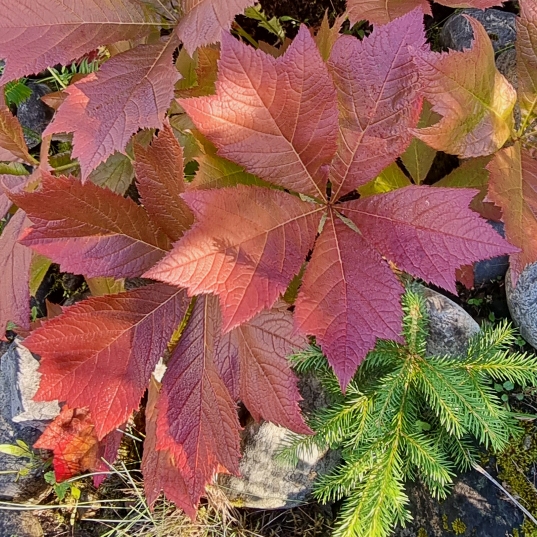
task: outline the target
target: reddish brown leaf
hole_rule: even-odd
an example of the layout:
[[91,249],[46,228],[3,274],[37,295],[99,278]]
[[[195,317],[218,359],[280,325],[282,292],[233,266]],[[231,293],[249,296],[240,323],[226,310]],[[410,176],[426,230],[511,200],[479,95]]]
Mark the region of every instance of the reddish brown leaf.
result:
[[474,265],[465,265],[456,270],[456,279],[461,283],[468,289],[472,289],[475,283],[474,278]]
[[400,340],[402,312],[400,305],[400,297],[404,290],[387,264],[362,236],[343,223],[334,213],[330,213],[323,230],[316,243],[315,249],[306,271],[296,304],[295,317],[298,328],[305,334],[315,335],[344,389],[369,350],[374,346],[377,338]]
[[31,250],[17,242],[19,235],[31,224],[23,210],[18,210],[5,227],[0,236],[0,333],[0,339],[4,339],[4,333],[8,322],[10,321],[23,328],[29,328],[30,314],[29,274],[32,255]]
[[250,172],[268,181],[297,191],[324,199],[326,195],[327,166],[336,151],[337,113],[334,88],[326,67],[308,30],[304,26],[283,56],[275,58],[242,43],[226,34],[223,38],[216,95],[194,99],[178,100],[199,130],[217,146],[220,155],[236,162]]
[[424,82],[423,96],[433,105],[432,110],[444,117],[433,126],[415,131],[416,136],[434,148],[465,158],[488,155],[501,148],[510,135],[513,125],[512,111],[516,100],[516,92],[495,66],[494,51],[488,35],[482,25],[474,19],[468,18],[474,33],[474,41],[470,50],[439,53],[418,51],[414,59],[420,70],[420,75]]
[[388,193],[348,202],[342,212],[353,221],[365,239],[402,270],[455,293],[455,270],[463,265],[507,253],[513,253],[517,251],[489,225],[467,206],[478,191],[471,189],[457,189],[410,186]]
[[227,331],[250,319],[262,310],[271,307],[285,290],[293,277],[299,271],[304,258],[312,247],[321,216],[322,208],[280,191],[240,185],[232,188],[189,192],[183,195],[199,222],[175,245],[174,250],[153,268],[148,271],[144,276],[187,288],[190,294],[213,293],[219,296],[223,312],[223,328]]
[[329,59],[333,46],[340,36],[340,31],[346,16],[339,16],[334,22],[333,26],[331,28],[328,19],[328,10],[324,16],[320,27],[315,37],[315,41],[318,47],[324,62]]
[[111,472],[111,465],[113,465],[118,458],[118,454],[123,438],[123,432],[116,429],[107,434],[103,440],[99,443],[96,456],[96,462],[93,468],[94,472],[103,472],[93,476],[93,483],[95,487],[99,487],[106,478],[107,474]]
[[183,42],[186,49],[192,55],[195,49],[200,46],[214,43],[220,41],[223,29],[228,31],[235,16],[242,13],[247,7],[254,4],[256,0],[182,0],[181,3],[184,15],[177,28],[177,32],[179,37]]
[[56,177],[44,172],[41,191],[29,193],[10,194],[16,204],[26,210],[34,225],[22,236],[21,243],[61,264],[63,270],[88,276],[137,277],[159,260],[170,247],[167,237],[152,224],[143,208],[137,205],[131,200],[99,187],[90,182],[83,184],[75,178]]
[[183,170],[183,152],[169,125],[165,125],[149,147],[145,148],[137,143],[134,147],[137,183],[142,203],[152,219],[167,235],[172,241],[176,242],[192,224],[194,220],[192,213],[181,197],[185,189]]
[[41,385],[36,395],[36,400],[55,400],[66,401],[70,406],[89,407],[94,420],[99,440],[116,427],[126,422],[132,411],[136,409],[145,390],[154,367],[164,351],[173,332],[185,313],[189,302],[184,291],[163,284],[155,284],[125,293],[89,299],[65,310],[64,314],[49,321],[30,335],[24,342],[27,347],[41,356],[40,371],[42,375]]
[[[222,337],[219,342],[216,354],[216,363],[220,373],[234,398],[243,402],[255,420],[263,419],[285,427],[299,434],[307,434],[312,432],[304,423],[298,403],[302,399],[297,388],[297,380],[289,365],[287,358],[290,354],[308,345],[306,340],[294,332],[292,316],[283,302],[270,310],[261,312],[249,322],[242,324]],[[221,317],[216,299],[211,296],[206,299],[215,319]]]
[[173,86],[180,76],[173,64],[173,53],[178,43],[173,39],[153,45],[142,45],[114,57],[107,61],[98,72],[88,76],[81,81],[66,88],[67,98],[57,112],[53,122],[46,128],[45,135],[64,132],[74,132],[72,157],[79,159],[83,178],[116,151],[123,152],[131,136],[141,128],[160,128],[167,110],[173,97]]
[[343,36],[334,44],[329,64],[338,92],[340,128],[337,154],[332,164],[331,177],[334,198],[338,198],[364,184],[375,177],[407,148],[413,138],[408,128],[417,126],[421,109],[421,101],[418,95],[419,81],[409,48],[410,44],[420,50],[425,44],[422,10],[416,10],[400,19],[381,28],[376,28],[370,36],[362,41],[350,36]]
[[77,0],[22,0],[15,2],[3,0],[0,4],[5,15],[0,19],[0,49],[6,64],[2,79],[2,83],[30,74],[36,74],[48,67],[57,64],[67,64],[102,45],[106,45],[122,40],[134,39],[147,34],[154,25],[154,19],[139,2],[132,0],[85,0],[81,3]]
[[174,461],[173,455],[167,450],[157,450],[157,412],[156,405],[160,390],[160,385],[153,377],[149,385],[147,406],[145,411],[146,421],[146,435],[141,466],[144,479],[144,489],[148,504],[152,509],[162,490],[168,499],[172,501],[194,520],[196,513],[196,506],[190,498],[187,485]]
[[9,109],[3,102],[3,89],[1,91],[2,97],[0,101],[0,161],[13,161],[22,160],[31,164],[37,164],[36,160],[29,154],[24,138],[22,128],[17,118],[12,115]]
[[534,2],[528,1],[520,3],[520,15],[517,19],[517,31],[516,48],[517,58],[516,65],[517,69],[518,91],[518,95],[521,112],[521,124],[520,131],[522,132],[534,121],[537,116],[537,6]]
[[35,448],[53,450],[53,464],[56,481],[60,482],[73,477],[85,471],[94,470],[97,463],[98,439],[95,433],[95,428],[88,409],[71,408],[65,405],[59,415],[46,429],[34,445]]
[[511,274],[514,284],[527,264],[537,261],[537,161],[517,142],[512,146],[497,152],[487,167],[490,172],[488,199],[492,201],[502,209],[506,238],[514,245],[519,248],[521,252],[513,253],[510,257]]
[[178,465],[187,485],[192,504],[197,505],[202,494],[218,468],[222,468],[237,475],[240,452],[239,425],[235,405],[217,371],[213,359],[216,341],[219,334],[215,332],[214,309],[210,307],[206,297],[198,297],[187,326],[168,363],[168,368],[163,379],[161,394],[158,401],[157,448],[169,450]]
[[[347,0],[347,9],[351,25],[363,19],[368,20],[371,24],[378,25],[386,24],[395,19],[404,15],[419,6],[425,14],[431,15],[430,6],[428,0]],[[470,8],[483,9],[502,4],[501,0],[439,0],[437,3],[454,8]]]

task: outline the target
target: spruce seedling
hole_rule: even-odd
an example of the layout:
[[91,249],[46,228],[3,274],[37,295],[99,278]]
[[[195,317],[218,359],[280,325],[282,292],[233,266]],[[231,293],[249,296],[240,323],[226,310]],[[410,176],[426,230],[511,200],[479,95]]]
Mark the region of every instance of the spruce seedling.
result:
[[313,496],[324,503],[344,499],[334,537],[386,537],[398,524],[403,525],[412,519],[405,483],[419,479],[435,498],[446,498],[456,472],[470,469],[476,461],[478,445],[500,453],[520,431],[516,416],[494,388],[495,383],[523,386],[535,385],[537,378],[537,358],[524,353],[510,351],[517,341],[516,331],[506,322],[484,329],[471,340],[465,356],[427,356],[428,318],[424,298],[415,288],[406,292],[402,300],[404,313],[403,332],[405,344],[381,340],[369,354],[343,394],[320,349],[314,346],[292,357],[296,370],[320,372],[321,381],[332,402],[309,418],[308,424],[317,433],[313,436],[293,436],[282,455],[289,460],[295,460],[312,446],[342,450],[343,463],[331,473],[323,476],[317,481]]

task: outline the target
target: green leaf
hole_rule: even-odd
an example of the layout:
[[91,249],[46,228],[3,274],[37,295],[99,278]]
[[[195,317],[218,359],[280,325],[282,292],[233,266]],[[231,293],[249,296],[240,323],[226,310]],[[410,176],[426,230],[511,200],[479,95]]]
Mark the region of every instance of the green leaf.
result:
[[43,281],[52,263],[50,259],[45,256],[35,253],[33,253],[32,258],[30,269],[30,282],[29,280],[30,294],[31,296],[35,297],[39,287]]
[[29,99],[32,94],[32,90],[26,85],[26,79],[18,79],[20,80],[9,81],[4,87],[4,91],[6,102],[9,106],[13,105],[18,106],[24,102]]
[[28,449],[20,446],[8,444],[0,444],[0,452],[8,455],[20,458],[28,458],[29,454]]
[[396,163],[393,163],[383,170],[378,177],[358,188],[360,195],[364,197],[387,192],[411,185],[410,180],[405,175]]
[[[425,179],[431,167],[437,152],[418,138],[414,138],[405,152],[401,155],[401,159],[406,169],[410,174],[416,184],[421,184]],[[432,111],[432,107],[428,101],[425,101],[417,128],[425,128],[431,126],[439,121],[440,116]]]

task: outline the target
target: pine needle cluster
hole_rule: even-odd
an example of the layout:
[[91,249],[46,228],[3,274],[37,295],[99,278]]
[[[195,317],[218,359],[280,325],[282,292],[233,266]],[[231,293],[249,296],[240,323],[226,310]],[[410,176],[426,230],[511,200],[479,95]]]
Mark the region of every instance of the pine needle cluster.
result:
[[311,437],[292,436],[282,456],[289,461],[295,461],[313,446],[342,450],[343,463],[334,471],[318,479],[314,492],[315,498],[324,503],[344,499],[334,537],[388,537],[397,525],[404,525],[412,519],[405,483],[418,479],[426,485],[433,497],[446,498],[456,472],[469,469],[477,460],[478,444],[500,453],[520,430],[516,417],[494,389],[494,384],[509,381],[523,388],[537,383],[537,357],[511,350],[515,342],[516,332],[507,322],[485,328],[471,340],[466,356],[426,356],[428,321],[424,298],[418,290],[410,289],[403,296],[405,345],[381,340],[370,353],[343,394],[320,349],[314,346],[291,358],[298,372],[314,371],[321,379],[324,388],[331,397],[331,404],[309,417],[308,424],[317,433]]

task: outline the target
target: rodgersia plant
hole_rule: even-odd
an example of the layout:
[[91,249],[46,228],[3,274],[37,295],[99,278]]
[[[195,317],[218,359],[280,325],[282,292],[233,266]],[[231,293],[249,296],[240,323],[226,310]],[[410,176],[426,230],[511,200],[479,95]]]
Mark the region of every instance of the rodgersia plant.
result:
[[[315,36],[303,25],[292,43],[257,50],[227,33],[234,17],[254,0],[21,0],[15,3],[1,0],[0,55],[6,62],[1,84],[97,54],[97,72],[75,75],[64,91],[44,97],[57,113],[43,135],[40,156],[29,153],[17,118],[0,102],[0,161],[4,162],[0,194],[0,214],[7,222],[0,237],[0,326],[14,323],[21,334],[32,331],[24,344],[41,356],[41,384],[36,398],[65,402],[59,417],[45,432],[37,445],[53,449],[57,481],[114,459],[121,436],[116,430],[127,422],[149,387],[143,469],[149,504],[162,492],[192,515],[215,471],[238,472],[240,452],[236,403],[241,400],[256,419],[266,419],[301,433],[311,433],[299,412],[300,396],[286,358],[314,336],[344,390],[379,337],[402,343],[401,271],[454,292],[456,271],[479,260],[509,252],[518,271],[536,255],[513,223],[522,214],[532,216],[532,155],[528,148],[536,101],[535,5],[523,1],[520,19],[519,105],[524,119],[515,133],[513,115],[518,94],[495,68],[493,46],[481,25],[471,19],[475,40],[471,50],[439,54],[430,50],[422,21],[430,9],[428,1],[347,2],[351,23],[367,17],[375,28],[364,40],[339,34],[341,19],[331,29],[326,20]],[[30,300],[51,262],[85,277],[93,296],[40,325],[30,326]],[[423,185],[437,149],[468,159],[437,186]],[[492,175],[489,198],[502,205],[509,244],[477,213],[498,218],[498,208],[485,199],[489,169]],[[512,207],[494,186],[500,173],[523,185]],[[151,376],[161,357],[168,367],[160,385]],[[522,166],[500,165],[514,151]],[[473,0],[469,5],[486,8],[493,0]]]

